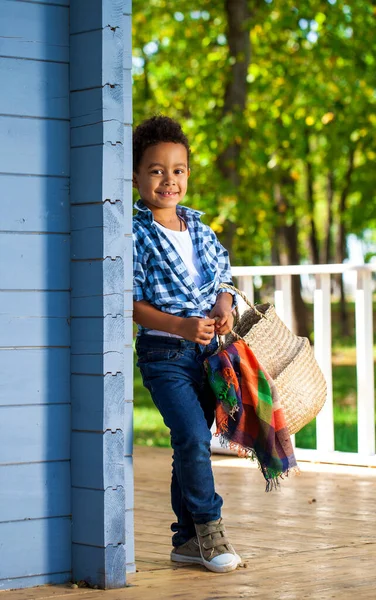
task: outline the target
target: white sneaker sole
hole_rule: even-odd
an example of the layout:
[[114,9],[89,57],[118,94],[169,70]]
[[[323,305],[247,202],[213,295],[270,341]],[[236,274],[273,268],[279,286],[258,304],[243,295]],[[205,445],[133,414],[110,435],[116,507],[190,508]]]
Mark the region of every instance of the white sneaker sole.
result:
[[217,565],[211,561],[207,561],[202,558],[202,564],[209,570],[213,572],[219,573],[223,573],[230,572],[236,569],[241,562],[240,556],[236,554],[237,555],[233,555],[233,559],[227,563],[223,565]]

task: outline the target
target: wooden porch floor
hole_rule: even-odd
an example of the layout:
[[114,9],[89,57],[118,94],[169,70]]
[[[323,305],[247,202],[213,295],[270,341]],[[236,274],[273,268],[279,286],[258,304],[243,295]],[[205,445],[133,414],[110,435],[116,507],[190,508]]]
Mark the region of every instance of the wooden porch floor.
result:
[[246,598],[289,600],[315,599],[322,600],[330,598],[376,600],[376,469],[353,469],[345,473],[343,468],[336,473],[331,466],[319,473],[303,463],[301,476],[291,476],[281,484],[281,491],[265,494],[262,474],[245,460],[221,455],[213,456],[213,462],[218,492],[225,498],[223,515],[231,541],[243,559],[243,566],[233,573],[220,575],[208,572],[201,566],[175,566],[169,561],[171,512],[169,500],[169,483],[171,467],[170,449],[135,448],[135,530],[137,573],[128,577],[130,588],[105,592],[86,588],[73,590],[67,586],[49,587],[1,593],[0,600],[26,600],[68,597],[80,600],[225,600],[236,600]]

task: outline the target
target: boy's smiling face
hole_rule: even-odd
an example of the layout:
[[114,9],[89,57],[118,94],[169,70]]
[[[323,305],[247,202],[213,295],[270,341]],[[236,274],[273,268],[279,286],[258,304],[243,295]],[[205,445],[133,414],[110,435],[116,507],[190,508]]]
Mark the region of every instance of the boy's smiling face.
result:
[[161,142],[146,149],[144,153],[137,173],[133,172],[133,186],[138,189],[141,199],[148,208],[153,209],[159,209],[174,208],[178,203],[182,201],[186,193],[188,180],[190,173],[188,166],[188,157],[186,148],[183,144],[170,142]]

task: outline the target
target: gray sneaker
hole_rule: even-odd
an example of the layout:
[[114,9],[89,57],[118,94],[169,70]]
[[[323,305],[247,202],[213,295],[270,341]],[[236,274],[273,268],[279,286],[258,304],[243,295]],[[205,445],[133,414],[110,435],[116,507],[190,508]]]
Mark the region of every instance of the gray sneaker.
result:
[[208,569],[214,572],[221,573],[228,572],[236,569],[241,562],[241,558],[236,553],[234,549],[227,539],[226,532],[221,519],[203,524],[195,525],[198,541],[202,558],[202,563]]
[[203,559],[202,559],[198,542],[197,537],[190,538],[190,540],[178,547],[174,547],[171,553],[171,560],[175,562],[188,563],[196,563],[203,564]]

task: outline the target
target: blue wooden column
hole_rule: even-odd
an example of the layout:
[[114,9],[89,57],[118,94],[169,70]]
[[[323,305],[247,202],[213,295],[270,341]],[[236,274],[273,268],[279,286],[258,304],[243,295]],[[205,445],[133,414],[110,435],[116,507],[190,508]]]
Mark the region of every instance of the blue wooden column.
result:
[[73,580],[85,580],[91,584],[106,588],[123,587],[126,582],[126,570],[134,571],[133,528],[132,416],[132,257],[131,234],[131,33],[130,2],[123,0],[71,0],[70,22],[71,176],[71,389],[72,415],[71,462],[72,488],[72,562]]

